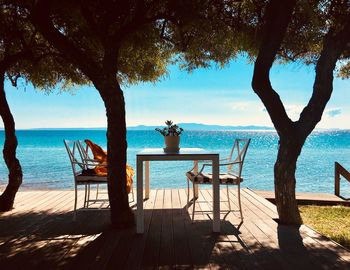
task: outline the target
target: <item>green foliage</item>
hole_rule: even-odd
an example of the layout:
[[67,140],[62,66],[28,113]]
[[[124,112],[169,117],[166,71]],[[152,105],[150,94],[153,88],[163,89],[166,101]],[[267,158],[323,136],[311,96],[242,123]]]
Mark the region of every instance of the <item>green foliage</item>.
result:
[[348,61],[343,61],[342,65],[338,68],[338,77],[345,79],[349,79],[350,77],[350,62]]
[[166,127],[165,127],[162,129],[156,128],[155,130],[157,131],[164,136],[180,136],[184,130],[175,124],[171,120],[167,120],[166,122],[165,120]]
[[35,87],[42,89],[47,92],[52,91],[58,83],[64,89],[69,89],[73,85],[86,83],[87,81],[83,75],[75,67],[68,63],[63,58],[37,31],[31,23],[29,19],[29,14],[26,9],[15,6],[16,5],[5,4],[1,0],[0,19],[0,29],[1,33],[0,40],[0,65],[6,72],[13,85],[17,87],[17,79],[22,78],[26,83],[30,82]]
[[[257,55],[262,39],[262,28],[265,24],[264,17],[266,6],[270,1],[223,1],[190,1],[184,2],[178,1],[187,8],[178,8],[186,12],[175,13],[175,17],[179,18],[180,23],[169,30],[170,35],[169,39],[176,41],[177,49],[180,54],[179,60],[182,67],[189,70],[199,67],[208,67],[214,62],[220,66],[224,65],[230,60],[241,54],[247,55],[248,61],[253,61]],[[305,64],[315,64],[320,54],[325,36],[328,31],[335,34],[344,24],[350,12],[350,5],[348,1],[310,0],[298,0],[295,9],[276,60],[281,63],[290,62],[301,62]],[[337,75],[347,79],[349,72],[349,64],[344,60],[349,59],[350,53],[345,53],[340,57],[340,62]]]
[[155,82],[166,75],[167,75],[167,67],[171,61],[171,58],[173,54],[173,47],[171,44],[161,41],[158,27],[153,24],[143,26],[140,30],[131,35],[128,36],[122,44],[119,51],[118,66],[118,75],[119,81],[123,84],[135,84],[144,81]]
[[[61,34],[90,61],[88,65],[99,70],[109,70],[115,74],[120,84],[135,84],[141,81],[154,82],[167,75],[168,64],[177,62],[181,67],[189,71],[199,67],[207,67],[213,64],[222,67],[239,55],[246,54],[249,61],[253,61],[256,56],[262,40],[262,29],[264,25],[264,13],[269,0],[259,1],[194,0],[160,1],[153,0],[143,1],[105,1],[88,0],[84,1],[52,0],[49,5],[50,18],[55,29]],[[320,53],[325,33],[330,29],[336,30],[342,25],[349,11],[349,6],[346,1],[308,0],[299,0],[278,56],[279,62],[298,61],[308,64],[314,64]],[[50,89],[55,85],[54,81],[63,82],[70,78],[72,82],[83,83],[87,81],[77,68],[82,61],[65,56],[59,59],[54,57],[42,64],[42,68],[38,68],[42,76],[28,69],[26,78],[36,85]],[[27,4],[17,15],[29,29],[30,34],[33,30],[28,21],[27,15],[34,7],[32,1],[15,1],[10,1],[17,5],[23,2]],[[347,77],[348,71],[347,65],[339,66],[339,76]],[[342,59],[347,60],[349,55],[343,54]],[[38,41],[44,42],[40,36]],[[54,69],[46,69],[46,65]],[[57,61],[59,65],[52,65]]]
[[[133,1],[97,1],[93,0],[83,1],[57,1],[50,1],[50,17],[54,26],[66,39],[74,49],[78,50],[81,54],[80,58],[71,57],[67,59],[81,69],[86,68],[99,76],[106,72],[115,74],[120,84],[135,84],[139,82],[154,82],[167,75],[167,67],[174,57],[174,45],[161,39],[162,25],[158,19],[159,14],[163,4],[156,1],[143,2]],[[88,60],[85,64],[84,58]]]

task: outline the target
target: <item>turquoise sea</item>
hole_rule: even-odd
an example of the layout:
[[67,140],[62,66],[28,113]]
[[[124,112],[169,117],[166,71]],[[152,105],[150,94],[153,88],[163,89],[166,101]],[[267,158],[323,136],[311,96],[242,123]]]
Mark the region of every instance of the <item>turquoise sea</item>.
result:
[[[19,143],[18,154],[24,173],[24,179],[22,188],[47,189],[69,189],[73,188],[72,172],[67,154],[63,144],[63,139],[75,140],[88,138],[106,148],[105,130],[91,130],[87,129],[75,130],[70,130],[18,130],[17,134]],[[186,131],[181,138],[181,147],[199,147],[220,153],[222,158],[228,155],[235,138],[252,138],[247,154],[243,175],[245,179],[243,186],[254,189],[273,190],[273,168],[276,157],[278,142],[277,133],[270,131]],[[350,130],[342,131],[319,131],[312,133],[306,142],[298,162],[297,173],[297,191],[334,193],[334,161],[340,162],[345,168],[350,169]],[[151,188],[162,187],[176,188],[186,186],[185,172],[191,168],[192,162],[176,162],[151,162]],[[140,131],[134,130],[127,133],[128,144],[128,163],[135,168],[135,158],[137,153],[144,148],[163,147],[163,137],[154,131]],[[7,170],[1,157],[0,164],[0,186],[7,183]],[[343,179],[342,188],[344,195],[350,194],[350,185]],[[0,137],[1,149],[3,145],[4,133],[0,130]]]

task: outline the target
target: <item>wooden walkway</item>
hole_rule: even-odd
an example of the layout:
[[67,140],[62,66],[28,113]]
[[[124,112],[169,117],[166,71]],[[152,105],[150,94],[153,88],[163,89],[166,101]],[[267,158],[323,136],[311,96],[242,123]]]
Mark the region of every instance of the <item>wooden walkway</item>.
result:
[[[72,210],[74,195],[73,191],[31,191],[19,192],[14,211],[0,215],[0,269],[7,269],[140,269],[277,269],[350,269],[350,252],[305,226],[301,226],[300,229],[278,225],[273,219],[277,217],[275,206],[248,189],[242,191],[244,222],[240,222],[239,212],[222,213],[222,233],[213,235],[210,217],[205,213],[196,214],[194,223],[191,222],[189,213],[185,211],[186,193],[185,189],[158,189],[151,191],[150,199],[145,202],[145,235],[135,235],[135,228],[119,232],[113,231],[109,225],[109,210],[100,210],[82,211],[78,213],[76,222],[72,221]],[[211,209],[209,203],[212,198],[210,190],[200,189],[199,207],[203,212]],[[236,207],[236,190],[232,189],[231,204]],[[227,210],[227,202],[221,202],[221,207]],[[226,199],[225,192],[221,192],[222,200]]]
[[[296,194],[296,198],[298,202],[299,205],[305,204],[310,205],[308,204],[323,205],[339,205],[350,206],[350,200],[347,200],[333,194],[325,193],[321,193],[301,192],[297,192]],[[274,203],[275,201],[275,196],[274,191],[256,190],[252,190],[253,192],[262,197]]]

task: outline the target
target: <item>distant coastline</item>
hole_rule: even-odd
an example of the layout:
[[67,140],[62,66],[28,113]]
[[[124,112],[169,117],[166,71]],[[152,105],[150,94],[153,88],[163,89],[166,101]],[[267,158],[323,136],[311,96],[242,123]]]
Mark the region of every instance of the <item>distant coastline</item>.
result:
[[[197,123],[179,123],[177,124],[185,130],[198,131],[235,131],[240,130],[244,131],[263,130],[275,130],[273,127],[263,126],[250,125],[244,126],[212,125]],[[128,130],[153,130],[156,128],[162,128],[162,126],[153,126],[139,125],[137,126],[132,126],[128,127]]]
[[[275,131],[275,128],[270,126],[248,125],[244,126],[238,125],[239,126],[219,125],[214,125],[198,123],[178,123],[179,126],[188,131]],[[106,127],[74,127],[70,128],[32,128],[22,129],[20,128],[16,130],[34,130],[32,131],[39,130],[106,130]],[[164,126],[152,125],[137,125],[135,126],[127,126],[127,131],[142,131],[153,130],[156,128],[161,128]],[[350,129],[343,128],[345,129],[340,128],[317,128],[313,131],[341,131],[345,130],[346,131]],[[4,130],[3,127],[0,127],[0,131]]]
[[[240,126],[218,125],[213,125],[197,123],[179,123],[177,124],[185,130],[192,131],[272,131],[276,130],[273,127],[265,126],[250,125],[244,126]],[[74,127],[70,128],[39,128],[17,129],[18,130],[106,130],[106,127],[85,127],[77,128]],[[153,130],[156,128],[161,128],[164,126],[158,125],[139,125],[135,126],[128,126],[126,129],[130,131],[139,130],[143,131],[148,130]],[[0,130],[4,130],[1,127]]]

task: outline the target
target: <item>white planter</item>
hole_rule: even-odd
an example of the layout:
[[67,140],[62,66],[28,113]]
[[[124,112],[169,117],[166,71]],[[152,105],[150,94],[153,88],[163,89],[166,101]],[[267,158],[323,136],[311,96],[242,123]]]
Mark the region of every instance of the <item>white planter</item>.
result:
[[165,146],[164,151],[167,152],[178,152],[179,150],[180,136],[164,136]]

